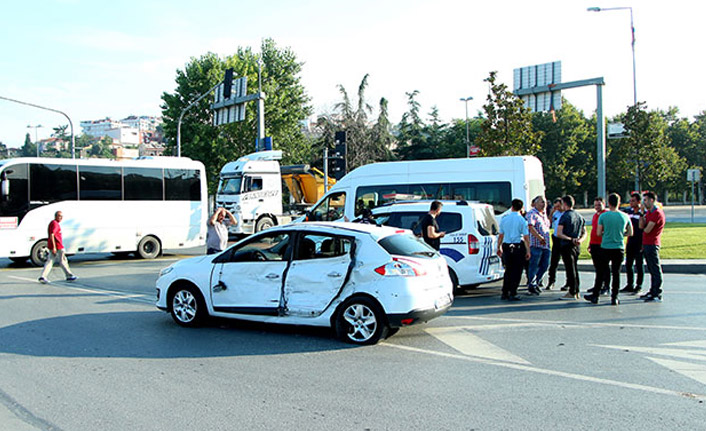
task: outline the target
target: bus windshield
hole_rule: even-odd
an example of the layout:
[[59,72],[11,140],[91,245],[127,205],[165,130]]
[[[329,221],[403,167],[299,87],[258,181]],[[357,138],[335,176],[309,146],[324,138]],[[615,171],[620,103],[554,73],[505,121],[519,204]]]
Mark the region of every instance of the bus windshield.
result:
[[219,186],[217,194],[222,194],[235,195],[240,194],[242,181],[242,175],[231,177],[222,177]]
[[28,165],[23,163],[13,165],[5,166],[0,173],[0,180],[2,183],[2,192],[0,196],[0,216],[7,217],[17,217],[19,222],[29,210],[28,175]]

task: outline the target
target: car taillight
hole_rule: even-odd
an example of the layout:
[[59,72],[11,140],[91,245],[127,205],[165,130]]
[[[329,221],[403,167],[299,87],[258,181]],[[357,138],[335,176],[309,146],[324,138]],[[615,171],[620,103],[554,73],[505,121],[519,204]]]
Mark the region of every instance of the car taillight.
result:
[[393,258],[393,261],[379,267],[375,269],[375,272],[384,276],[399,276],[410,277],[426,275],[426,271],[419,265],[410,260],[407,260],[399,258]]
[[478,254],[480,251],[480,244],[478,238],[471,234],[469,234],[468,237],[468,253],[471,255]]

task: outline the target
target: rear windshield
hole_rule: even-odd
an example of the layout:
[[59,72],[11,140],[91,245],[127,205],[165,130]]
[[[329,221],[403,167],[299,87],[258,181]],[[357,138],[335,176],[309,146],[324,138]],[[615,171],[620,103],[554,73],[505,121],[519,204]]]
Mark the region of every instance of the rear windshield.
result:
[[421,257],[432,257],[437,255],[435,250],[421,240],[411,235],[405,234],[398,234],[394,235],[388,236],[378,242],[389,254],[394,255]]
[[476,209],[476,216],[478,228],[480,234],[486,236],[493,235],[497,235],[499,231],[497,222],[493,212],[490,207]]
[[[421,226],[419,222],[428,213],[425,211],[408,211],[404,212],[396,212],[383,215],[376,217],[380,224],[412,230],[415,235],[421,235]],[[460,214],[456,213],[444,213],[442,209],[442,213],[437,216],[437,222],[439,226],[439,230],[447,233],[451,233],[462,229],[462,218]]]

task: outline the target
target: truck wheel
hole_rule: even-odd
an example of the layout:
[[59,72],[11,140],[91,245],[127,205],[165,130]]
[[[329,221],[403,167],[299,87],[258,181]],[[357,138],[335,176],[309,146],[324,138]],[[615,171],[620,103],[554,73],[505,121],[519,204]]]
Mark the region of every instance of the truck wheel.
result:
[[255,231],[256,233],[261,231],[272,227],[275,226],[275,222],[269,217],[268,216],[264,216],[258,220],[255,227]]
[[139,243],[137,249],[137,254],[143,259],[153,259],[160,255],[161,249],[161,245],[159,241],[155,237],[151,236],[145,236]]
[[33,265],[38,267],[44,265],[49,255],[47,240],[40,240],[33,246],[31,252],[30,256],[30,260]]

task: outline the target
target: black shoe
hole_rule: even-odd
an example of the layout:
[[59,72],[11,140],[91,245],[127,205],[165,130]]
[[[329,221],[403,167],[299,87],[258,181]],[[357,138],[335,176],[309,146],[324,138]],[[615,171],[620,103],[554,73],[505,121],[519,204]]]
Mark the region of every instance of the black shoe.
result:
[[562,289],[559,290],[563,291],[567,291],[569,290],[569,286],[566,285],[560,288]]
[[545,290],[552,290],[555,284],[556,283],[552,282],[548,284]]
[[636,290],[631,286],[625,286],[624,288],[619,291],[622,293],[632,293]]
[[631,293],[632,295],[636,295],[640,293],[642,289],[640,287],[636,287]]
[[529,287],[528,290],[528,295],[535,295],[539,296],[541,293],[540,289],[536,287]]
[[593,304],[598,304],[598,297],[596,297],[592,295],[584,295],[583,298]]
[[656,295],[648,294],[649,296],[648,295],[645,299],[644,297],[645,302],[662,302],[662,296],[660,295]]
[[596,289],[594,288],[590,288],[589,290],[588,288],[586,292],[589,293],[594,293],[592,292]]
[[645,294],[640,296],[639,299],[645,300],[652,297],[652,296],[651,292],[649,292]]
[[605,287],[601,289],[600,292],[601,295],[608,295],[609,291],[609,289]]
[[611,301],[611,305],[618,306],[620,302],[618,298],[612,298]]

